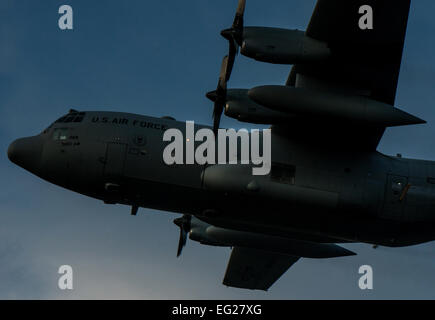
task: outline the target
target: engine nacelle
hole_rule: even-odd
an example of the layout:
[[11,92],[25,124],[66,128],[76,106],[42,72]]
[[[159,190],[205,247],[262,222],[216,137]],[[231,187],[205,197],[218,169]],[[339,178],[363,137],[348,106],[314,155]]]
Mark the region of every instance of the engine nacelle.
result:
[[313,39],[305,35],[305,32],[297,30],[292,30],[276,28],[260,27],[245,27],[243,34],[243,42],[241,52],[244,55],[259,61],[278,64],[287,64],[306,63],[322,61],[327,59],[331,56],[331,51],[326,43]]
[[258,104],[248,97],[249,90],[245,89],[232,89],[227,91],[227,100],[225,108],[225,115],[243,122],[259,124],[274,124],[283,123],[294,116],[287,113],[272,110],[264,107]]
[[248,94],[250,99],[275,111],[312,118],[319,118],[332,119],[355,123],[389,127],[426,123],[425,121],[390,105],[362,96],[350,95],[346,95],[285,86],[269,85],[271,86],[262,86],[251,89]]
[[192,227],[189,233],[189,238],[200,243],[205,245],[225,247],[239,247],[257,249],[283,254],[308,258],[330,258],[354,255],[354,253],[346,249],[333,244],[321,244],[271,236],[263,234],[237,231],[235,230],[220,228],[206,223],[192,216]]
[[209,235],[208,230],[209,229],[213,227],[211,225],[204,222],[195,217],[191,217],[191,223],[189,233],[189,239],[200,243],[205,245],[216,246],[227,246],[224,242],[220,242],[215,239],[211,236]]

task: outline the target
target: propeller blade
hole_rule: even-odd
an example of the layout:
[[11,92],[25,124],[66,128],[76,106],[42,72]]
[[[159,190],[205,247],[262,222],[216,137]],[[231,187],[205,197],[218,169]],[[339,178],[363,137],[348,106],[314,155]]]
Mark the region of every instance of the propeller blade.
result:
[[227,66],[226,77],[226,81],[229,81],[230,77],[231,77],[232,71],[235,61],[236,56],[238,52],[238,47],[234,39],[230,39],[232,40],[229,40],[229,52]]
[[226,94],[227,84],[228,71],[229,63],[229,55],[225,56],[222,62],[219,79],[218,87],[217,91],[221,90],[224,91],[220,93],[227,95]]
[[178,246],[177,253],[177,257],[181,257],[180,256],[185,245],[187,241],[187,233],[183,230],[180,227],[180,236]]
[[182,215],[184,216],[176,219],[172,222],[180,228],[180,234],[177,251],[177,256],[178,258],[181,254],[183,249],[186,244],[187,240],[187,235],[190,230],[191,226],[191,216],[186,215]]
[[220,103],[215,103],[215,105],[213,113],[213,131],[215,135],[215,137],[217,137],[218,131],[220,124],[221,116],[223,112],[224,108],[224,105]]
[[243,29],[244,21],[244,16],[246,4],[246,0],[239,0],[237,9],[234,21],[232,27],[234,29],[238,31],[240,31]]
[[214,92],[208,93],[206,96],[216,103],[214,104],[213,117],[213,130],[216,136],[219,128],[221,116],[223,112],[226,100],[227,90],[227,80],[229,77],[229,73],[232,70],[228,69],[233,67],[230,64],[230,60],[229,56],[225,56],[222,62],[217,90]]

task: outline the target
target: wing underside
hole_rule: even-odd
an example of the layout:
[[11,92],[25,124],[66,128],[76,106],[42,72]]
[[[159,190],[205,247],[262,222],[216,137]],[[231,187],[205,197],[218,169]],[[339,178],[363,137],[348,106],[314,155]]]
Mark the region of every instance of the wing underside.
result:
[[[342,94],[362,96],[394,106],[410,6],[410,0],[318,0],[317,4],[306,32],[306,35],[317,40],[327,43],[332,53],[331,59],[320,63],[310,64],[300,64],[294,65],[287,81],[287,85],[306,89]],[[360,149],[376,149],[386,127],[363,126],[357,127],[343,123],[326,122],[319,120],[308,121],[304,119],[295,118],[289,122],[285,129],[291,135],[297,134],[306,138],[325,140],[321,144],[336,144],[343,148],[356,146]],[[373,10],[373,30],[362,30],[358,24],[362,16],[359,10],[363,5],[369,5]]]

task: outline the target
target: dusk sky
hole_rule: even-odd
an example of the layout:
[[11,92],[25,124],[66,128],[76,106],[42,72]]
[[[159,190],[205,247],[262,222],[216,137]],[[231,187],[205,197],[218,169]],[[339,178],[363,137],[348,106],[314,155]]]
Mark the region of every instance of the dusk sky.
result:
[[[358,256],[328,260],[301,259],[267,293],[223,287],[222,281],[230,254],[230,249],[202,246],[189,240],[181,258],[177,259],[178,228],[171,222],[177,215],[141,208],[137,217],[130,217],[130,208],[121,205],[111,206],[61,188],[42,180],[11,163],[6,154],[9,143],[17,138],[37,134],[72,107],[79,110],[122,111],[159,117],[169,115],[181,121],[190,120],[204,124],[211,124],[212,104],[205,97],[205,92],[215,89],[222,57],[227,53],[227,42],[218,33],[232,24],[237,0],[144,1],[140,0],[119,1],[111,0],[98,1],[80,0],[61,1],[1,0],[0,6],[0,171],[0,299],[71,299],[88,298],[117,299],[431,299],[435,299],[435,243],[399,249],[380,247],[376,250],[365,244],[345,245]],[[417,0],[412,5],[396,102],[398,107],[428,121],[427,125],[388,129],[378,150],[387,154],[401,153],[404,157],[435,160],[435,41],[434,0]],[[272,1],[248,0],[245,19],[247,25],[305,29],[315,6],[315,0],[280,0]],[[230,85],[234,88],[250,88],[257,85],[285,83],[290,67],[260,63],[238,55]],[[58,28],[58,8],[65,3],[71,5],[74,11],[74,31],[63,31]],[[74,271],[74,291],[59,291],[57,269],[62,265],[71,265]],[[358,286],[358,270],[361,265],[372,265],[374,273],[374,291],[361,291]],[[223,117],[221,127],[246,127],[236,121]]]

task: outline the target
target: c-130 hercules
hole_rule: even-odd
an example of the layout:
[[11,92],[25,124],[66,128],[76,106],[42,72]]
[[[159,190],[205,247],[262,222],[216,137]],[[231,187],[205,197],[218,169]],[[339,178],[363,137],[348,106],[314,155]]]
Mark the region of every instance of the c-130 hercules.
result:
[[[180,229],[179,256],[189,234],[190,239],[206,245],[233,247],[223,283],[228,286],[251,289],[266,290],[291,266],[301,258],[332,258],[355,254],[335,244],[360,242],[391,247],[409,246],[435,240],[435,162],[388,156],[375,151],[386,127],[420,124],[424,121],[394,107],[396,91],[411,0],[319,0],[306,31],[244,26],[245,0],[240,0],[233,26],[221,33],[229,42],[229,54],[224,60],[217,90],[206,94],[214,103],[214,131],[218,129],[221,113],[244,122],[272,125],[271,172],[264,176],[252,176],[250,165],[166,165],[161,158],[165,145],[162,139],[165,129],[174,128],[184,130],[185,124],[170,118],[156,118],[124,113],[71,111],[37,136],[15,140],[9,147],[8,154],[11,161],[47,181],[79,193],[113,204],[118,203],[131,206],[133,216],[142,207],[184,214],[173,221]],[[262,86],[247,90],[226,89],[238,49],[242,54],[263,62],[294,65],[284,86]],[[366,29],[359,27],[361,6],[369,6],[373,10],[374,28]]]

